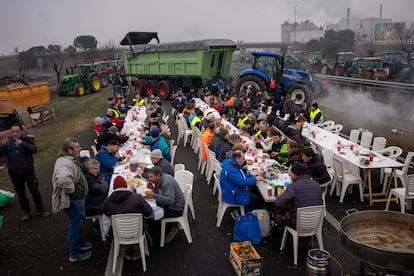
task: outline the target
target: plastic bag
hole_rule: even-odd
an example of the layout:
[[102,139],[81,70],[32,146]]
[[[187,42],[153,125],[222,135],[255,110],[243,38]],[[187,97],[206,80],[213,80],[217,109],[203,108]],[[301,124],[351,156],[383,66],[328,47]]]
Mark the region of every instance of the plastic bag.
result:
[[246,214],[238,217],[236,220],[234,227],[234,240],[237,241],[243,242],[244,241],[251,241],[252,244],[258,244],[262,242],[261,232],[260,231],[257,214],[250,212]]
[[9,191],[5,191],[0,189],[0,207],[5,207],[11,199],[13,199],[15,195],[11,192]]
[[262,237],[267,237],[269,234],[271,226],[270,225],[270,218],[269,213],[267,210],[263,209],[257,209],[252,211],[253,213],[257,214],[260,231]]

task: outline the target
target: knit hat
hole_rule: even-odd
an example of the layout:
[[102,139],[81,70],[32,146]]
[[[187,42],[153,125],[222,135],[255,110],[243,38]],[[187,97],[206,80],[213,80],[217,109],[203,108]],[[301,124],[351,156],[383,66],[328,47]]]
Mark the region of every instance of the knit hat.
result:
[[162,153],[160,149],[154,149],[150,154],[150,156],[151,158],[162,159],[163,157]]
[[219,131],[218,135],[222,138],[226,136],[228,134],[228,130],[224,128],[220,128]]
[[161,132],[157,129],[153,129],[150,131],[150,135],[152,138],[156,138],[159,137],[160,133]]
[[296,163],[293,164],[291,169],[291,173],[296,174],[294,175],[299,176],[305,174],[309,174],[307,166],[305,164],[296,162]]
[[114,179],[113,190],[115,190],[121,188],[127,188],[127,183],[123,177],[122,176],[118,176]]

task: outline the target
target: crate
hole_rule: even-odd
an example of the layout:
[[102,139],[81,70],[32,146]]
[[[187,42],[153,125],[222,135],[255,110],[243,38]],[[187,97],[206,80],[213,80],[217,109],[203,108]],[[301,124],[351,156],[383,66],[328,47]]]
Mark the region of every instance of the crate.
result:
[[[261,276],[263,273],[263,259],[257,252],[249,240],[245,242],[232,242],[230,245],[230,261],[235,271],[238,276]],[[245,245],[250,245],[254,253],[255,257],[251,258],[248,258],[240,260],[237,255],[233,248],[236,244],[239,247]]]

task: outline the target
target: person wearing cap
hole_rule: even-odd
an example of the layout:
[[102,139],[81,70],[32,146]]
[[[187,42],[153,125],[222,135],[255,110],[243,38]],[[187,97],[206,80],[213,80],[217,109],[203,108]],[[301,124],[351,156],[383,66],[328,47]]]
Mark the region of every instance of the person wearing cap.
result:
[[128,141],[129,137],[124,135],[118,135],[118,129],[117,127],[112,125],[112,126],[109,127],[109,129],[97,137],[96,149],[99,151],[103,144],[104,145],[108,145],[109,142],[113,140],[117,140],[119,143],[121,145]]
[[[124,214],[137,213],[141,214],[145,217],[151,216],[153,211],[151,207],[143,197],[139,194],[133,192],[129,189],[125,180],[122,176],[116,176],[113,182],[113,191],[111,195],[104,201],[103,208],[103,213],[110,217],[113,215]],[[126,259],[131,260],[138,260],[140,255],[138,245],[128,245],[124,250]],[[144,232],[145,230],[145,219],[144,221]]]
[[87,259],[93,254],[90,250],[93,247],[91,243],[81,241],[81,234],[85,219],[86,214],[85,207],[85,198],[89,191],[88,184],[86,179],[78,162],[79,155],[81,148],[78,140],[73,138],[67,138],[64,142],[62,148],[58,153],[53,172],[52,179],[52,184],[53,188],[52,195],[52,209],[54,214],[64,210],[68,217],[68,227],[69,262],[75,262]]
[[169,161],[170,163],[171,159],[170,150],[168,145],[164,138],[160,136],[160,130],[157,128],[152,128],[150,131],[150,135],[148,136],[143,136],[141,140],[151,145],[151,151],[158,149],[162,152],[163,157]]
[[238,144],[241,142],[241,138],[240,135],[236,134],[231,134],[226,142],[227,143],[224,143],[219,151],[218,157],[218,161],[223,162],[223,160],[227,159],[228,158],[227,155],[232,149],[234,145]]
[[323,205],[322,196],[322,192],[319,183],[311,179],[306,165],[302,163],[294,163],[289,174],[292,180],[292,183],[288,185],[284,192],[276,198],[275,205],[277,213],[275,220],[276,225],[281,226],[288,226],[296,229],[296,222],[297,208],[313,206]]
[[[182,216],[185,202],[183,193],[177,181],[170,175],[163,173],[161,169],[157,166],[155,166],[148,171],[148,179],[149,181],[148,186],[149,190],[146,191],[146,195],[150,198],[154,198],[159,206],[164,207],[164,216],[165,218]],[[175,236],[178,232],[177,224],[173,225],[169,223],[166,227],[171,227],[166,237],[165,241],[170,242]]]
[[104,144],[100,149],[95,157],[95,159],[99,161],[100,163],[100,172],[104,177],[107,182],[110,183],[110,182],[114,167],[116,163],[124,159],[120,157],[120,155],[118,151],[119,149],[119,142],[116,140],[112,140],[105,146]]
[[195,116],[194,117],[191,122],[191,125],[196,127],[201,130],[201,125],[202,119],[204,115],[203,111],[201,110],[197,110],[195,114],[197,115]]
[[324,118],[322,111],[319,109],[318,104],[319,103],[316,102],[312,103],[309,116],[312,123],[317,124],[323,122]]
[[321,155],[317,153],[315,153],[311,147],[306,147],[302,152],[302,160],[305,165],[306,163],[309,173],[309,174],[312,178],[314,180],[320,184],[324,184],[329,181],[331,180],[331,178],[324,163],[323,159]]
[[161,170],[164,173],[174,176],[174,170],[170,162],[163,157],[161,150],[157,149],[154,149],[150,154],[151,161],[154,166],[158,166]]

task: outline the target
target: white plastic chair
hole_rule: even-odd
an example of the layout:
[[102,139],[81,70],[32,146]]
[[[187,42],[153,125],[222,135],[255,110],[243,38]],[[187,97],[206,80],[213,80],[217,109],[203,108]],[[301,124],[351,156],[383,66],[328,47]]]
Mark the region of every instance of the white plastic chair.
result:
[[335,125],[335,122],[331,120],[329,120],[324,122],[321,124],[317,126],[319,126],[324,129],[329,130]]
[[339,124],[336,124],[329,129],[328,130],[336,135],[339,135],[341,130],[343,129],[343,125]]
[[[203,146],[200,138],[197,139],[197,140],[199,144],[200,150],[199,148],[198,159],[199,157],[198,169],[200,170],[200,174],[204,174],[205,171],[207,166],[207,160],[203,160],[203,149],[202,151]],[[207,145],[204,146],[207,148]]]
[[210,185],[211,179],[213,175],[215,165],[218,161],[216,158],[214,151],[210,150],[211,149],[206,148],[207,154],[207,166],[205,176],[206,176],[207,184]]
[[406,182],[406,186],[405,186],[401,188],[392,188],[389,195],[385,209],[386,210],[388,210],[392,196],[398,197],[398,199],[400,202],[401,213],[405,213],[405,204],[406,206],[408,200],[410,200],[414,199],[414,174],[410,174],[412,175],[407,175]]
[[172,146],[170,153],[171,159],[171,165],[174,165],[174,161],[177,149],[177,147],[179,146],[176,145]]
[[182,164],[178,163],[180,164],[175,164],[174,167],[174,172],[180,171],[181,170],[185,170],[185,166],[186,165]]
[[114,249],[113,256],[113,273],[115,273],[117,258],[119,254],[120,245],[126,245],[139,244],[140,251],[143,269],[144,273],[146,270],[146,266],[145,255],[149,255],[147,242],[145,234],[143,230],[143,219],[142,214],[135,213],[133,214],[123,214],[115,215],[111,216],[112,226],[114,239],[113,240]]
[[377,152],[384,149],[386,145],[386,138],[382,137],[375,137],[373,141],[372,147],[372,151]]
[[170,149],[174,146],[175,140],[171,139],[169,142]]
[[359,186],[360,198],[361,202],[363,202],[363,195],[362,180],[360,176],[359,175],[355,175],[350,172],[345,172],[343,162],[336,157],[334,155],[333,159],[335,176],[336,182],[333,187],[333,190],[340,182],[341,184],[340,203],[342,203],[346,192],[349,186],[354,184]]
[[286,226],[285,227],[280,249],[282,251],[285,247],[287,239],[287,235],[288,231],[292,236],[293,238],[294,256],[294,264],[297,265],[298,261],[298,243],[299,237],[317,236],[318,244],[320,249],[323,249],[322,227],[324,219],[324,211],[325,207],[323,205],[319,206],[314,206],[298,208],[297,211],[296,230],[290,227]]
[[[184,169],[185,170],[179,170],[175,172],[174,177],[180,186],[183,192],[184,192],[184,185],[189,185],[193,186],[194,177],[193,173],[189,171]],[[195,220],[195,213],[193,201],[192,197],[192,193],[188,200],[189,207],[192,215],[193,220]]]
[[84,149],[79,152],[81,153],[79,153],[81,158],[84,157],[91,158],[91,155],[89,149]]
[[350,132],[349,141],[355,144],[358,144],[360,133],[361,132],[357,129],[352,129]]
[[[376,152],[379,154],[381,154],[391,159],[396,160],[402,153],[403,152],[401,148],[396,146],[390,146],[386,148]],[[382,168],[380,174],[380,183],[383,183],[384,173],[384,168]],[[390,169],[389,171],[391,171]]]
[[220,227],[222,221],[227,208],[232,207],[236,207],[240,208],[240,212],[242,216],[243,215],[245,214],[245,210],[243,205],[232,204],[226,203],[222,201],[222,191],[220,181],[220,175],[216,173],[214,175],[215,181],[219,181],[217,182],[219,183],[217,187],[218,189],[218,197],[219,201],[217,213],[217,218],[216,227]]
[[[215,167],[214,172],[218,174],[219,175],[220,175],[222,167],[221,163],[219,162],[217,162]],[[217,181],[215,177],[214,179],[213,191],[213,195],[216,194],[217,188],[218,190],[218,185],[220,185],[220,183],[218,179]]]
[[189,128],[182,114],[178,114],[178,119],[179,117],[178,124],[178,128],[179,132],[178,134],[177,145],[179,145],[180,139],[183,138],[184,140],[184,146],[185,148],[189,137],[192,136],[192,130],[190,129]]
[[320,184],[321,190],[322,188],[322,192],[323,206],[325,207],[325,211],[324,213],[326,217],[326,199],[325,201],[326,195],[329,189],[329,184],[330,186],[332,182],[334,177],[332,176],[334,175],[329,172],[328,172],[330,176],[330,180],[322,184]]
[[[333,150],[329,149],[323,149],[322,152],[323,160],[328,172],[334,175],[333,160],[334,153]],[[332,188],[331,190],[331,195],[332,193]]]
[[85,220],[91,220],[93,222],[95,222],[97,219],[99,224],[101,236],[102,241],[106,241],[106,237],[104,228],[102,219],[102,215],[96,215],[94,216],[86,216]]
[[[396,169],[396,174],[398,178],[399,178],[401,182],[403,187],[406,187],[406,180],[408,172],[408,169],[412,160],[414,156],[414,152],[408,152],[405,160],[404,165],[402,169]],[[387,185],[389,176],[390,177],[392,170],[391,168],[385,168],[384,171],[384,175],[383,190],[381,190],[385,193]]]
[[161,232],[160,243],[160,247],[164,247],[165,237],[165,233],[166,223],[177,222],[179,223],[183,230],[189,243],[192,243],[192,240],[190,228],[188,221],[188,214],[187,216],[189,205],[189,198],[191,197],[192,193],[192,188],[194,188],[190,185],[184,184],[183,189],[184,187],[184,192],[185,202],[184,206],[183,215],[179,217],[163,218],[161,221]]
[[95,145],[92,145],[91,148],[92,151],[94,156],[96,156],[98,152]]
[[365,132],[363,132],[361,137],[360,146],[364,147],[368,149],[372,148],[371,147],[371,146],[373,135],[371,132],[367,131]]

